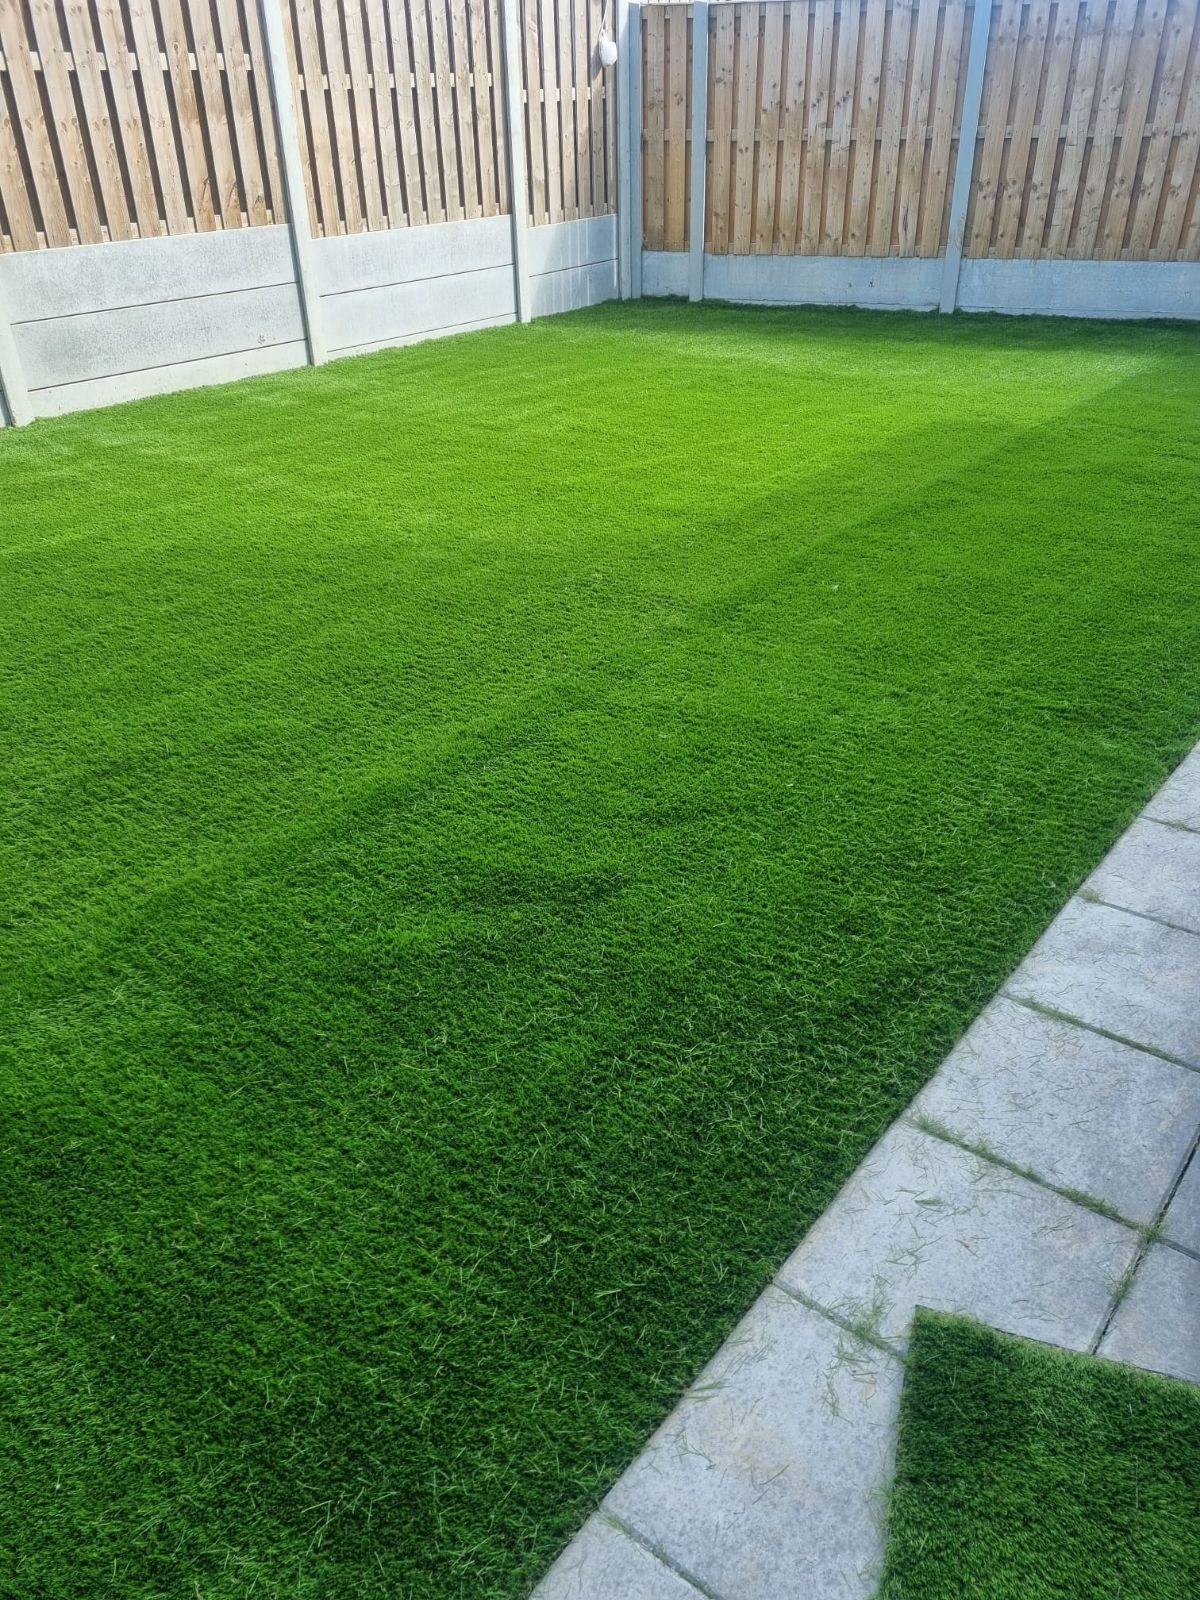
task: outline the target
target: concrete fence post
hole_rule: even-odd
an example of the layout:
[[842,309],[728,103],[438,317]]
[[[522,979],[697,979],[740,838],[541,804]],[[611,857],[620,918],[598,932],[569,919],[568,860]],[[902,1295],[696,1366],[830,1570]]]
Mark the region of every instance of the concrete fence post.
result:
[[696,302],[704,299],[704,244],[706,200],[708,56],[709,0],[694,0],[692,46],[692,108],[689,241],[689,300]]
[[642,298],[643,192],[642,117],[643,103],[642,74],[642,3],[631,3],[629,7],[628,40],[628,114],[624,123],[630,161],[630,180],[627,225],[630,259],[630,292],[632,298]]
[[992,11],[992,0],[976,0],[964,87],[964,96],[941,288],[939,307],[942,313],[953,312],[956,307],[961,263],[974,166]]
[[268,76],[276,126],[294,264],[310,363],[318,366],[327,360],[327,352],[320,324],[319,293],[314,256],[305,175],[306,163],[301,153],[289,61],[280,0],[259,0]]
[[523,323],[531,319],[526,235],[529,223],[524,123],[524,110],[521,68],[521,34],[517,0],[501,0],[501,36],[504,86],[503,103],[505,156],[509,182],[515,305],[517,321]]
[[0,262],[0,397],[11,425],[22,426],[33,420],[33,412],[9,316],[3,280],[3,268]]

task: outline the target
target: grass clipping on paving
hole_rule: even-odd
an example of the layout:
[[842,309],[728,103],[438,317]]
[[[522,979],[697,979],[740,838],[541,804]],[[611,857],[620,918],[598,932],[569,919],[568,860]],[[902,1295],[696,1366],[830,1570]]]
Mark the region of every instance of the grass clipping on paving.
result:
[[0,438],[2,717],[0,984],[0,1591],[38,1600],[385,1600],[515,1597],[531,1584],[866,1151],[1200,730],[1200,340],[1197,329],[643,304],[596,311],[32,426]]
[[886,1569],[878,1600],[1124,1600],[1193,1600],[1200,1591],[1200,1387],[1012,1338],[962,1318],[920,1312],[916,1320],[902,1394],[896,1476],[889,1515]]

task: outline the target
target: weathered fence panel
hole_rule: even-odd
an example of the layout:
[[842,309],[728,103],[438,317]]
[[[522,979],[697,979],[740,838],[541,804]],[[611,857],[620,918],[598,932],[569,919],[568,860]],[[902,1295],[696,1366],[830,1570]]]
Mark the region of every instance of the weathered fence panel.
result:
[[0,0],[0,249],[23,250],[236,228],[280,221],[284,214],[278,155],[257,10],[236,0],[193,6],[185,0],[131,0]]
[[310,221],[314,233],[324,237],[503,214],[507,209],[497,0],[292,0],[286,0],[289,43],[303,140],[308,153]]
[[[964,0],[738,0],[709,7],[708,142],[705,246],[712,254],[937,256],[944,242],[950,181],[956,149],[964,42],[970,31],[971,6]],[[687,248],[687,165],[683,157],[690,119],[690,7],[647,5],[643,38],[645,95],[644,180],[646,249]]]
[[964,253],[969,257],[1134,260],[1200,259],[1200,218],[1197,214],[1197,154],[1200,149],[1200,30],[1196,0],[1032,1],[1004,0],[996,12],[989,50]]
[[606,214],[616,209],[616,115],[612,75],[600,70],[596,46],[606,15],[604,0],[520,0],[525,139],[529,178],[529,219],[534,226]]
[[[705,250],[710,254],[937,259],[945,250],[961,123],[974,0],[716,0],[708,7]],[[1196,0],[980,0],[989,6],[990,29],[963,251],[971,259],[1195,260],[1200,258],[1200,25]],[[647,251],[688,250],[692,7],[673,2],[642,7],[643,238]]]

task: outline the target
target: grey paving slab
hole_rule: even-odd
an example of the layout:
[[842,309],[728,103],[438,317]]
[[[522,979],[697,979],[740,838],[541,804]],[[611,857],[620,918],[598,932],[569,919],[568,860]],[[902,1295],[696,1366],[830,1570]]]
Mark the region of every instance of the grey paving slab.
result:
[[1145,815],[1174,822],[1200,831],[1200,746],[1188,755],[1145,808]]
[[1192,1159],[1166,1214],[1163,1226],[1164,1235],[1176,1243],[1200,1254],[1200,1152]]
[[910,1120],[928,1116],[963,1140],[985,1148],[1050,1182],[1098,1198],[1137,1223],[1152,1223],[1200,1128],[1200,1074],[1000,997],[985,1009],[910,1108]]
[[1103,1327],[1114,1288],[1137,1252],[1137,1233],[1025,1179],[904,1123],[894,1124],[782,1269],[777,1279],[823,1307],[855,1319],[866,1316],[886,1340],[898,1345],[906,1340],[915,1305],[971,1315],[1002,1330],[1076,1349],[1087,1349]]
[[535,1590],[531,1600],[700,1600],[701,1592],[600,1514],[590,1519]]
[[1138,1044],[1163,1051],[1200,1069],[1200,936],[1170,928],[1137,915],[1078,898],[1072,899],[1006,985],[1006,992],[1069,1014]]
[[892,1469],[892,1438],[902,1379],[901,1362],[850,1335],[774,1288],[764,1294],[604,1505],[723,1600],[777,1600],[808,1595],[821,1600],[869,1600],[878,1582],[885,1491]]
[[1140,818],[1125,833],[1086,884],[1083,893],[1091,893],[1112,904],[1158,918],[1200,934],[1200,834],[1157,821]]
[[1200,1382],[1200,1261],[1160,1245],[1151,1246],[1099,1349],[1104,1356],[1194,1382]]

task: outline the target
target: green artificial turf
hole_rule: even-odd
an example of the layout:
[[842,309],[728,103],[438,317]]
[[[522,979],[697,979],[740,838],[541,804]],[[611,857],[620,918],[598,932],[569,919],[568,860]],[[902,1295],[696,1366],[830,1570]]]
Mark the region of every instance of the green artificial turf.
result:
[[1015,1339],[962,1318],[920,1312],[916,1319],[902,1394],[895,1483],[889,1512],[886,1568],[878,1600],[1148,1600],[1194,1600],[1200,1593],[1200,1387]]
[[1200,340],[1197,329],[636,303],[71,418],[0,436],[4,809],[0,822],[0,1591],[31,1599],[511,1600],[533,1581],[845,1178],[1064,900],[1200,732]]

